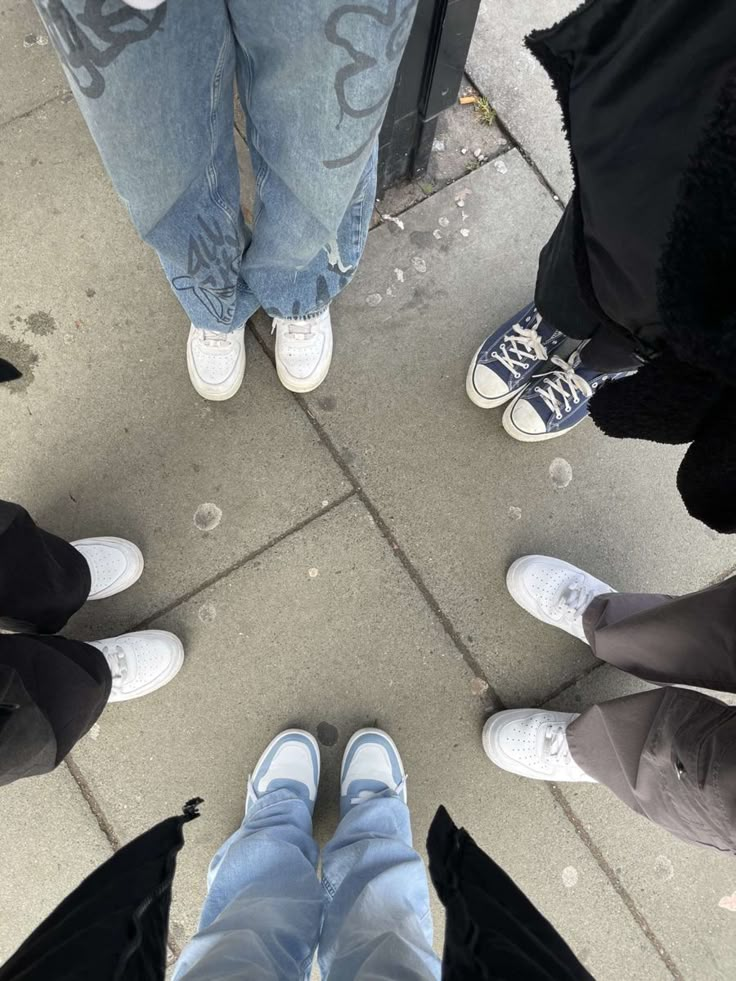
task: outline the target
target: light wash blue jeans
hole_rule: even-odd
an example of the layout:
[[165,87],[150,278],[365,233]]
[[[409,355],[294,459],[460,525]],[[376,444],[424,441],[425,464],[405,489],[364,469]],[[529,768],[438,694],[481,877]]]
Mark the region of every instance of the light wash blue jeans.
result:
[[[195,326],[226,332],[241,325],[261,306],[271,316],[304,317],[322,310],[351,279],[364,249],[375,195],[377,138],[412,21],[417,0],[370,0],[366,4],[329,0],[171,0],[151,11],[137,11],[116,0],[35,0],[110,176],[142,238],[156,249],[171,286]],[[247,140],[256,180],[256,199],[250,228],[243,219],[233,123],[233,87],[235,78],[247,119]]]
[[212,860],[208,876],[208,890],[197,933],[182,953],[174,975],[174,981],[297,981],[309,978],[315,950],[318,946],[321,978],[335,981],[440,981],[440,962],[432,948],[432,928],[426,872],[422,860],[412,847],[409,813],[405,804],[393,794],[377,797],[353,807],[341,821],[335,835],[322,854],[322,884],[316,874],[319,850],[312,836],[312,819],[305,801],[285,788],[268,793],[252,807],[242,825],[223,845]]

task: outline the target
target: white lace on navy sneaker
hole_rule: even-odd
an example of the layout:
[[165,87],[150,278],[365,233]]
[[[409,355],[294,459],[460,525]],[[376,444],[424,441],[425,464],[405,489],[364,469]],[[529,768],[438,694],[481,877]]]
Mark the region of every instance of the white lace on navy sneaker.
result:
[[520,376],[519,368],[525,371],[528,367],[528,362],[533,360],[546,361],[548,357],[547,350],[538,332],[538,328],[542,321],[541,315],[537,314],[533,325],[529,327],[524,327],[520,324],[515,324],[512,329],[506,336],[500,346],[500,352],[494,350],[491,355],[492,359],[499,361],[517,380]]
[[551,361],[559,368],[534,387],[534,392],[539,395],[558,420],[562,419],[562,407],[564,403],[564,412],[569,413],[571,409],[571,402],[576,405],[580,403],[580,394],[589,399],[593,394],[593,388],[586,379],[576,373],[575,369],[579,366],[579,358],[574,353],[569,362],[557,356],[552,356]]

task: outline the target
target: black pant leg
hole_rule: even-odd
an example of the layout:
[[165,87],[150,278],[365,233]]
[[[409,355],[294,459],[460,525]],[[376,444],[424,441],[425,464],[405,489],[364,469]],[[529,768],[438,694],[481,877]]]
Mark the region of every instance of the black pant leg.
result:
[[65,541],[39,528],[25,509],[14,503],[0,501],[0,625],[7,629],[36,630],[43,633],[54,633],[63,628],[67,621],[83,604],[89,595],[91,580],[88,564],[79,552]]
[[80,738],[86,734],[104,709],[109,697],[112,681],[110,670],[103,654],[90,645],[60,637],[16,634],[0,636],[0,785],[9,783],[17,779],[50,771],[60,763]]

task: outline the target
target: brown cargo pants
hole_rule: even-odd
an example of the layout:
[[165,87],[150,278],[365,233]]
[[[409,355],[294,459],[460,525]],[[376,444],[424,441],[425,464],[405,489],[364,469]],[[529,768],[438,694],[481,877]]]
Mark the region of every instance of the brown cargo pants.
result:
[[736,709],[711,696],[671,685],[702,687],[736,693],[736,576],[710,588],[678,598],[661,595],[613,593],[594,598],[583,618],[585,634],[596,656],[622,670],[661,687],[606,702],[588,709],[568,727],[568,742],[573,758],[587,773],[605,785],[632,808],[684,840],[736,853]]

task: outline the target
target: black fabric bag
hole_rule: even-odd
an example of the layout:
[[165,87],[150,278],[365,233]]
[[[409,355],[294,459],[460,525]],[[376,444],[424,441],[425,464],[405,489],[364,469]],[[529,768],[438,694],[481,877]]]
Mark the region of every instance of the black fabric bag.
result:
[[177,855],[183,844],[182,826],[199,815],[200,798],[185,804],[182,815],[166,819],[122,848],[81,883],[31,935],[0,970],[0,981],[163,981],[166,971],[166,953],[171,892]]
[[498,865],[480,849],[466,831],[455,826],[445,809],[440,807],[430,828],[427,844],[430,876],[446,912],[446,921],[442,977],[444,981],[571,981],[589,981],[592,977],[579,962],[563,939]]

